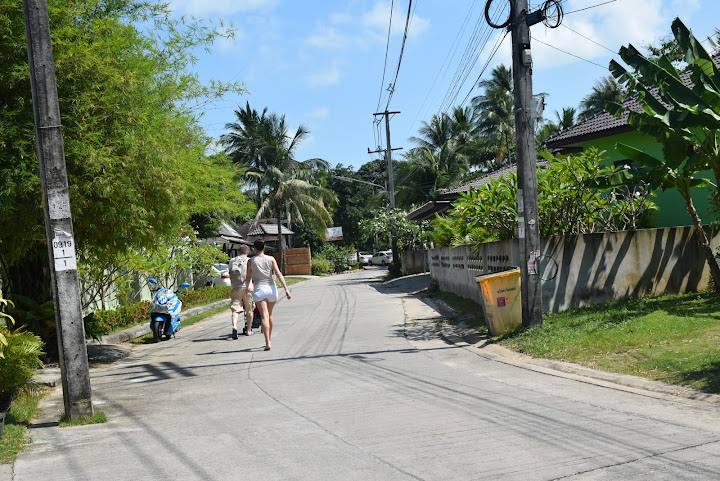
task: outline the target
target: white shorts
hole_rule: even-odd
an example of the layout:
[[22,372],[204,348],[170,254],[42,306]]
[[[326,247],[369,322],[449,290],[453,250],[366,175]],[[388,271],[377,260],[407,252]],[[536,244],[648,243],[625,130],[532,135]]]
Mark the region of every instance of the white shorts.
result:
[[253,295],[253,299],[256,303],[262,301],[277,302],[278,298],[276,286],[273,284],[256,284],[254,288]]

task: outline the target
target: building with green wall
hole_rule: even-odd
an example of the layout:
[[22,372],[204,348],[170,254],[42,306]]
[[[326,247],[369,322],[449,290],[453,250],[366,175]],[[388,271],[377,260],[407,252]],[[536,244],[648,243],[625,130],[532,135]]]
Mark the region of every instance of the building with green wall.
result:
[[[662,145],[653,138],[640,133],[627,123],[627,111],[622,118],[617,118],[607,112],[603,112],[547,138],[546,145],[552,152],[561,154],[578,153],[594,147],[604,152],[605,161],[619,167],[629,161],[616,150],[616,144],[621,143],[626,144],[648,153],[658,158],[662,158]],[[687,210],[685,201],[675,188],[664,191],[658,190],[652,200],[657,206],[656,227],[672,227],[693,225]],[[713,188],[709,186],[704,188],[694,188],[692,194],[693,203],[703,223],[708,225],[714,218],[709,199]],[[624,106],[639,112],[642,108],[634,98],[623,101]],[[712,171],[702,173],[703,177],[713,180]]]

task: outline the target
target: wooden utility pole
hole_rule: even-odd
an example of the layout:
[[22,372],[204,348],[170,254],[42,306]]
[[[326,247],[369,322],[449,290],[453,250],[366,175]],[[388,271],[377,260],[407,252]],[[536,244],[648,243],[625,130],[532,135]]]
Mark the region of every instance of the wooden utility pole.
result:
[[[394,177],[392,159],[392,151],[390,139],[389,115],[399,114],[401,112],[388,112],[386,109],[384,112],[374,113],[373,116],[383,115],[385,118],[387,147],[385,150],[386,163],[387,167],[389,201],[392,215],[394,216],[395,206],[394,183]],[[400,263],[397,241],[397,235],[395,222],[393,216],[391,226],[391,246],[393,258],[393,264]]]
[[42,187],[46,229],[58,340],[65,413],[67,417],[90,417],[93,413],[88,363],[75,252],[75,242],[71,214],[57,90],[46,0],[23,0],[23,4],[35,123],[36,143]]
[[520,242],[520,260],[522,288],[522,322],[524,327],[542,326],[542,300],[541,281],[538,275],[540,248],[537,190],[536,155],[533,122],[531,117],[532,95],[532,61],[530,45],[529,27],[527,22],[528,8],[528,0],[513,0],[512,19],[511,25],[516,137],[518,189],[518,214],[519,218],[518,231]]

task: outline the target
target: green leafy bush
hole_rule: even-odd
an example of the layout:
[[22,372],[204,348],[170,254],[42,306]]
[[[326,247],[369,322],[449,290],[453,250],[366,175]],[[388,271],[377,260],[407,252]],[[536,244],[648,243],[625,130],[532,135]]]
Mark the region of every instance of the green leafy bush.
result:
[[335,264],[328,260],[320,257],[316,257],[312,259],[312,267],[311,267],[313,275],[323,275],[328,274],[335,271]]
[[213,302],[230,298],[231,286],[215,286],[213,287],[203,287],[192,291],[188,291],[182,298],[185,307],[190,307],[207,304]]
[[37,370],[43,367],[43,363],[40,359],[43,347],[43,342],[40,337],[22,328],[11,332],[2,326],[2,331],[7,343],[4,357],[0,358],[0,395],[12,395],[18,390],[26,386]]

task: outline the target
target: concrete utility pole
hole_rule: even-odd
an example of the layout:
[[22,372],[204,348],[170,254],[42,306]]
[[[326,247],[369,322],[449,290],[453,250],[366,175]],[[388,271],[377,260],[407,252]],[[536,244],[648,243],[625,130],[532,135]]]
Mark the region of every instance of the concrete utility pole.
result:
[[[375,116],[382,115],[385,117],[387,147],[385,151],[387,170],[389,200],[392,214],[394,215],[395,205],[394,179],[392,159],[392,150],[401,150],[399,149],[391,149],[390,135],[389,118],[390,115],[398,114],[401,112],[390,112],[386,111],[372,114]],[[391,246],[393,258],[393,264],[400,262],[399,257],[395,222],[393,217],[391,228]],[[380,150],[374,152],[379,152]]]
[[522,322],[524,327],[538,326],[542,325],[542,301],[541,280],[538,273],[540,248],[537,190],[536,155],[533,122],[531,116],[532,94],[532,61],[530,45],[529,27],[527,22],[528,8],[528,0],[513,0],[512,19],[511,23],[515,113],[518,186],[518,204],[521,269],[522,290]]
[[37,151],[42,185],[46,232],[48,246],[58,339],[65,412],[66,417],[92,416],[93,412],[86,345],[75,252],[75,247],[58,99],[46,0],[23,0],[26,33],[34,112]]

